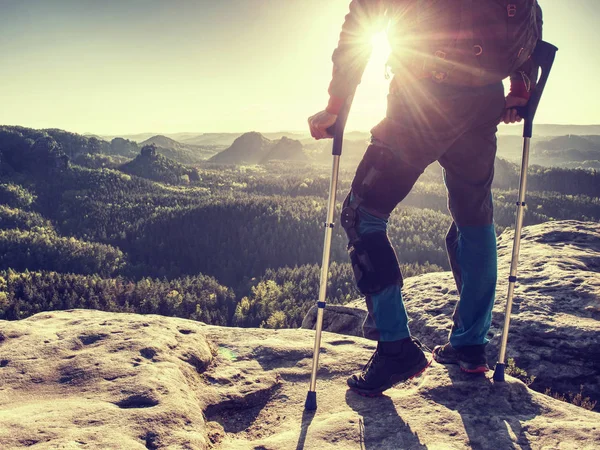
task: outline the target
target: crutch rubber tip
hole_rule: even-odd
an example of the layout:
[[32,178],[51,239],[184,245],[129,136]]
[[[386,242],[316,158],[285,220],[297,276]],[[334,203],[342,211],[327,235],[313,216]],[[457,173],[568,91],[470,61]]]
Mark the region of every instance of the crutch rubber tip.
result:
[[317,408],[317,403],[316,392],[312,391],[309,391],[305,402],[305,410],[310,411],[315,411]]
[[496,382],[504,382],[505,380],[505,365],[504,363],[500,363],[498,362],[495,367],[494,375],[493,376],[493,380]]

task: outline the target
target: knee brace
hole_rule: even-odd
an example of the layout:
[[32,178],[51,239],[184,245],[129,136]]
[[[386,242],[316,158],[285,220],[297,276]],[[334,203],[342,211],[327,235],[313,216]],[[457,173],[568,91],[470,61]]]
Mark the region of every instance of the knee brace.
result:
[[398,283],[402,286],[402,278],[396,254],[387,236],[384,232],[377,232],[364,235],[358,241],[353,244],[349,244],[348,249],[349,254],[358,289],[364,295],[376,294],[392,284]]
[[376,294],[388,286],[398,283],[402,286],[402,277],[397,257],[389,239],[384,231],[380,231],[359,235],[358,231],[359,219],[358,202],[350,193],[343,204],[341,223],[349,239],[348,250],[357,286],[360,292],[364,295]]

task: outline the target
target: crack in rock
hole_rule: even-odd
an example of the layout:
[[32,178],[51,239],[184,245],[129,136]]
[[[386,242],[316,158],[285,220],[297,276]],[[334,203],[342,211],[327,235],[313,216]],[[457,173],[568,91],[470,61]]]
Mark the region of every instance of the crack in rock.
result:
[[159,404],[158,400],[147,394],[135,394],[119,401],[114,403],[116,405],[120,408],[124,409],[139,408],[144,408],[153,407]]
[[98,341],[105,339],[108,336],[105,334],[89,334],[87,335],[80,335],[79,338],[84,345],[90,345]]

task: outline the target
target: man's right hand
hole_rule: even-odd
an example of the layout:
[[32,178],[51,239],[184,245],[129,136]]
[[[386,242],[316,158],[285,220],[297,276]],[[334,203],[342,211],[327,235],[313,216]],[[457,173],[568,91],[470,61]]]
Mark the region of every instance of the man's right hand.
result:
[[519,122],[523,119],[518,115],[516,107],[521,106],[527,105],[528,100],[524,98],[515,96],[509,94],[505,100],[505,110],[503,115],[499,121],[507,124]]
[[337,115],[327,112],[329,111],[324,110],[319,112],[313,116],[309,117],[308,122],[310,130],[312,137],[318,140],[326,138],[333,138],[327,131],[330,126],[334,125],[337,119]]

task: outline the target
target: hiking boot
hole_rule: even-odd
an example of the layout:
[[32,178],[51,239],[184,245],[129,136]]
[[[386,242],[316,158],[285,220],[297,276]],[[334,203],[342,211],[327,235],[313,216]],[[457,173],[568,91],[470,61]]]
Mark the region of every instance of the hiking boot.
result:
[[436,362],[443,364],[458,364],[461,370],[468,373],[483,373],[491,369],[488,367],[485,351],[486,344],[469,346],[465,346],[457,348],[452,347],[449,342],[442,346],[436,346],[433,351],[433,357]]
[[410,337],[399,341],[387,342],[379,342],[377,349],[364,367],[361,373],[355,374],[348,378],[347,383],[351,389],[361,395],[374,397],[398,383],[406,381],[420,374],[428,367],[431,362],[424,354],[421,343],[416,339]]

